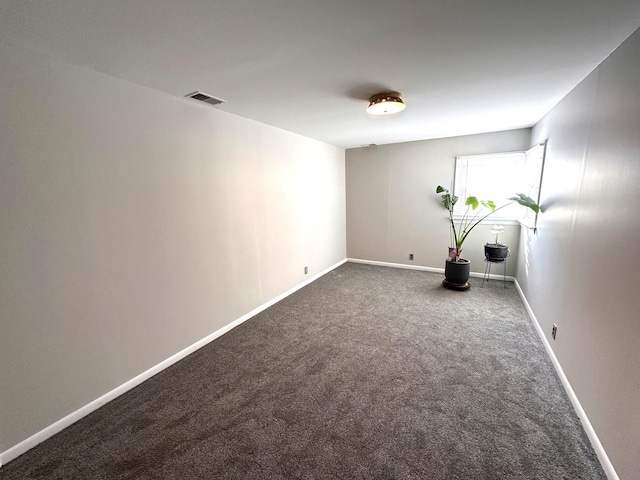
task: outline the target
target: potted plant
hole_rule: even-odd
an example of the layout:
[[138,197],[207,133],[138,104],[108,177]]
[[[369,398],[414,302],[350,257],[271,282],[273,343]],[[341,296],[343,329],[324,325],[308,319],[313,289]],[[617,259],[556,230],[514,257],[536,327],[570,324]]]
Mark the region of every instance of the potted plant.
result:
[[445,280],[443,284],[447,287],[456,289],[465,290],[469,288],[468,280],[470,271],[470,261],[461,257],[463,243],[474,228],[489,216],[511,204],[516,203],[529,208],[538,213],[541,209],[531,198],[526,195],[519,193],[508,199],[511,201],[499,207],[491,200],[479,200],[474,196],[470,196],[465,200],[466,210],[457,222],[454,219],[454,207],[458,200],[457,196],[453,195],[449,190],[439,185],[436,189],[436,193],[440,194],[443,207],[448,210],[452,246],[449,250],[449,257],[445,263]]
[[509,247],[506,245],[499,242],[499,236],[504,230],[504,225],[493,225],[491,232],[492,235],[495,235],[495,239],[494,243],[486,243],[484,247],[485,257],[487,260],[495,262],[500,262],[507,258],[509,251]]

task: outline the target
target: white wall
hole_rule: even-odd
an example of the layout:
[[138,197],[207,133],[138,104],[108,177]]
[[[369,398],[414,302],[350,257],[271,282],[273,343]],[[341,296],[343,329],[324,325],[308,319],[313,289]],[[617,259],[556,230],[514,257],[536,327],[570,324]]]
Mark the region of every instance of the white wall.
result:
[[[542,188],[542,204],[544,211],[540,218],[537,236],[523,236],[517,277],[536,316],[600,440],[620,477],[624,479],[640,478],[640,294],[640,261],[635,248],[640,235],[640,212],[637,201],[640,189],[640,29],[621,46],[558,105],[533,129],[532,142],[548,139],[546,164]],[[557,340],[551,340],[552,323],[558,326]]]
[[[450,186],[453,181],[456,155],[460,155],[525,150],[529,147],[531,129],[509,131],[346,150],[347,206],[347,257],[444,269],[450,243],[447,211],[443,208],[435,191],[437,185]],[[492,223],[478,226],[470,235],[463,246],[463,257],[472,261],[471,271],[485,272],[483,245],[494,238],[490,233]],[[511,246],[515,256],[521,228],[516,225],[507,225],[500,241]],[[515,275],[517,260],[513,256],[509,262],[507,275]],[[415,253],[414,262],[408,260],[408,253]],[[491,272],[503,273],[501,268]]]
[[222,112],[187,99],[177,98],[5,44],[0,44],[0,315],[0,453],[204,337],[345,258],[345,190],[344,150]]

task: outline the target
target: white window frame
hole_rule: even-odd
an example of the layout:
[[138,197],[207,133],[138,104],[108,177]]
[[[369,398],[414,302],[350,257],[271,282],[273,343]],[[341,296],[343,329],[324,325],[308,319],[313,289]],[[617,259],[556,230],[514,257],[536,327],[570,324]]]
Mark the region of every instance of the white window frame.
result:
[[[456,157],[453,191],[458,198],[454,212],[454,219],[459,220],[462,218],[466,209],[465,204],[466,198],[471,195],[475,196],[480,200],[493,200],[498,208],[509,203],[508,198],[516,193],[515,188],[507,192],[503,198],[496,198],[494,195],[486,197],[479,192],[467,187],[467,180],[465,176],[469,169],[467,165],[471,163],[495,160],[503,162],[511,157],[514,162],[522,162],[521,169],[525,169],[526,151],[512,151],[510,152],[500,152],[484,154],[461,155]],[[516,225],[521,214],[518,210],[512,207],[510,215],[501,215],[502,212],[497,212],[481,223],[487,222]],[[489,211],[485,209],[480,215],[485,216]]]
[[[458,198],[454,214],[454,220],[462,219],[465,208],[464,202],[469,195],[476,195],[479,200],[493,200],[498,207],[509,203],[508,198],[518,193],[524,193],[533,199],[536,203],[540,204],[540,194],[546,146],[546,140],[526,151],[499,152],[495,153],[471,155],[461,155],[456,157],[453,191]],[[523,185],[519,187],[515,185],[505,198],[482,198],[477,192],[467,191],[466,180],[464,176],[469,170],[467,166],[469,162],[503,158],[503,161],[507,156],[514,157],[514,161],[522,161],[522,167]],[[537,223],[537,213],[526,207],[522,206],[517,209],[513,209],[511,215],[501,216],[499,211],[492,215],[483,223],[519,224],[535,230]]]
[[[541,200],[541,192],[546,152],[546,140],[529,149],[526,153],[525,168],[527,171],[527,177],[529,181],[528,186],[528,191],[522,192],[529,196],[539,205]],[[517,221],[522,225],[535,231],[537,227],[538,214],[527,207],[521,206],[521,213]]]

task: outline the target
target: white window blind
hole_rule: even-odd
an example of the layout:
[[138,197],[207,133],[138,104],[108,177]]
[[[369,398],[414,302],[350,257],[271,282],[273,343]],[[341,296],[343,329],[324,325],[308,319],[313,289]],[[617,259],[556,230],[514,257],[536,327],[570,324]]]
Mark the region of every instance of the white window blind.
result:
[[[518,192],[527,193],[528,185],[526,170],[526,152],[509,152],[492,154],[457,156],[456,163],[454,193],[459,199],[454,210],[454,215],[463,215],[467,208],[465,201],[468,196],[474,196],[481,200],[492,200],[499,207],[508,203],[508,198],[513,196]],[[522,214],[518,204],[504,208],[490,216],[491,222],[510,220],[516,220]]]
[[[467,208],[465,201],[468,196],[474,196],[479,200],[492,200],[498,208],[510,202],[508,199],[518,193],[524,193],[533,199],[536,203],[540,204],[540,193],[544,163],[545,143],[540,143],[527,151],[475,155],[457,156],[456,161],[454,188],[454,193],[459,199],[454,209],[454,216],[462,216]],[[524,225],[533,229],[536,225],[537,214],[530,209],[517,204],[513,204],[491,215],[490,222],[519,220]],[[480,215],[488,213],[486,209]]]
[[[526,152],[525,163],[525,177],[527,182],[522,193],[526,194],[534,200],[538,204],[540,204],[540,195],[544,165],[545,152],[546,142],[535,146]],[[518,220],[524,225],[530,228],[536,228],[538,214],[528,208],[520,206],[520,213]]]

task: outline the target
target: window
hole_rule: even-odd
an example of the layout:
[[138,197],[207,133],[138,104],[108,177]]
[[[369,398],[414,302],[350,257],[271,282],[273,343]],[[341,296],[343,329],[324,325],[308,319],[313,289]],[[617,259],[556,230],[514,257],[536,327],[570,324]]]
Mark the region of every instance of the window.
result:
[[[468,196],[474,196],[481,200],[493,200],[498,208],[509,203],[508,198],[513,196],[517,193],[523,193],[529,196],[538,203],[544,155],[544,144],[540,144],[525,152],[513,152],[477,155],[460,156],[456,158],[456,165],[454,187],[454,194],[460,198],[454,209],[454,216],[463,215],[466,209],[465,200]],[[535,227],[536,214],[528,208],[513,204],[498,211],[490,217],[492,222],[505,222],[518,220],[528,227]]]
[[[546,148],[546,142],[535,146],[526,152],[525,167],[525,176],[527,184],[522,192],[526,194],[530,197],[539,205],[545,154]],[[520,215],[518,219],[522,224],[530,228],[536,228],[537,224],[537,218],[538,214],[527,208],[520,206]]]

